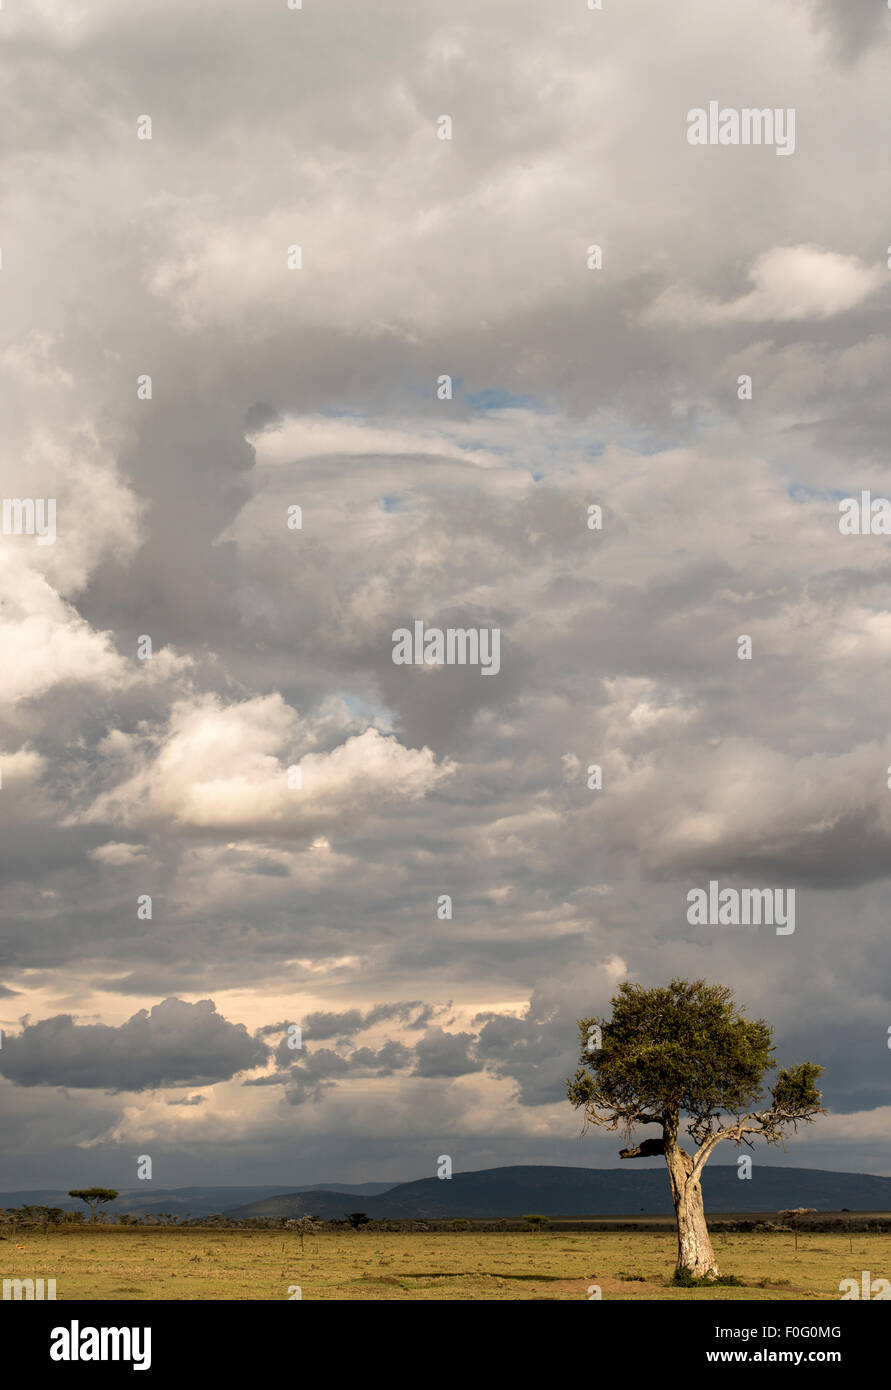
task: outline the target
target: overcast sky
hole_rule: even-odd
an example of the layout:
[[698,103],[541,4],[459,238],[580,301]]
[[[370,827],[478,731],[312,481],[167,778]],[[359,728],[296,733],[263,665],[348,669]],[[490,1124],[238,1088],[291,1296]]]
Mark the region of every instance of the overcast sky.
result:
[[[56,542],[0,535],[0,860],[3,910],[0,1188],[136,1183],[137,1156],[152,1156],[154,1184],[359,1182],[432,1176],[441,1153],[459,1170],[527,1162],[617,1167],[622,1135],[587,1134],[564,1097],[580,1015],[603,1014],[619,982],[705,976],[774,1026],[779,1061],[821,1061],[830,1114],[761,1162],[891,1174],[889,879],[891,872],[891,538],[839,532],[839,499],[889,495],[891,11],[876,0],[609,0],[376,0],[222,0],[212,3],[29,0],[2,8],[2,496],[57,499]],[[687,923],[687,892],[709,884],[796,890],[795,931]],[[392,631],[414,624],[500,629],[500,669],[394,665]],[[795,109],[795,150],[688,143],[689,110],[723,107]]]

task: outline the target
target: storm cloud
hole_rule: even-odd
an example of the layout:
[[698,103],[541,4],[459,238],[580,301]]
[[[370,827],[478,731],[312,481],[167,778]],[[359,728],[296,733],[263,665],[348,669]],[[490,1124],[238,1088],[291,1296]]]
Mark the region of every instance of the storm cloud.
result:
[[[820,1060],[832,1113],[769,1162],[889,1171],[887,882],[891,873],[891,565],[887,536],[839,531],[839,501],[889,495],[889,324],[887,115],[891,13],[879,4],[791,0],[544,6],[531,0],[258,6],[74,3],[4,10],[3,348],[2,496],[57,500],[57,540],[0,534],[0,872],[3,888],[0,1085],[13,1128],[2,1183],[130,1182],[147,1133],[165,1184],[402,1180],[430,1174],[443,1151],[462,1169],[504,1162],[616,1163],[615,1135],[585,1138],[563,1097],[581,1015],[603,1013],[622,979],[661,984],[675,974],[719,980],[775,1028],[779,1060]],[[727,886],[796,889],[796,932],[689,924],[685,895],[715,879]],[[687,112],[709,104],[796,109],[796,151],[687,144]],[[392,634],[414,624],[500,631],[500,669],[394,663]]]

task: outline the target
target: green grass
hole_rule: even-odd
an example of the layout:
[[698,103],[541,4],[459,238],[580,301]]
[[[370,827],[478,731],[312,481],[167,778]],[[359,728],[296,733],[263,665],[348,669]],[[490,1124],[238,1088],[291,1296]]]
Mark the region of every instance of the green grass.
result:
[[[697,1277],[687,1268],[680,1270],[676,1270],[671,1281],[673,1286],[685,1288],[714,1287],[745,1287],[744,1281],[736,1275],[730,1274],[725,1274],[712,1278]],[[763,1280],[761,1286],[764,1287]]]
[[851,1252],[847,1234],[800,1234],[797,1255],[791,1233],[737,1233],[712,1236],[722,1275],[740,1281],[739,1285],[681,1287],[672,1284],[676,1243],[671,1232],[591,1232],[570,1239],[561,1232],[324,1232],[306,1239],[303,1252],[296,1236],[278,1231],[104,1228],[10,1236],[0,1244],[0,1278],[56,1277],[58,1300],[287,1300],[292,1285],[299,1285],[305,1300],[587,1300],[589,1285],[599,1285],[603,1299],[695,1301],[837,1300],[839,1281],[869,1269],[875,1277],[891,1277],[891,1234],[855,1233]]

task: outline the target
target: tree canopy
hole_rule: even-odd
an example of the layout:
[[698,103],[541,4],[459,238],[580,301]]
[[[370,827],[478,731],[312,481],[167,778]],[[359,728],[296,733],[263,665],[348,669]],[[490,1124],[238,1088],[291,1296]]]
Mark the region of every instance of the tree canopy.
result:
[[96,1210],[98,1205],[110,1202],[116,1199],[119,1194],[117,1190],[103,1187],[94,1187],[86,1189],[79,1189],[69,1190],[68,1195],[82,1200],[89,1206],[91,1214],[90,1220],[95,1219]]
[[[567,1086],[573,1106],[584,1109],[585,1124],[629,1131],[639,1124],[662,1123],[666,1112],[690,1117],[687,1132],[698,1146],[718,1135],[743,1139],[753,1133],[775,1144],[784,1134],[822,1111],[815,1083],[823,1069],[810,1061],[780,1070],[772,1087],[764,1088],[764,1075],[774,1067],[773,1031],[764,1020],[748,1020],[736,1005],[729,987],[674,978],[668,986],[649,988],[625,981],[612,1001],[613,1013],[610,1019],[580,1019],[581,1065]],[[744,1124],[734,1136],[720,1120],[728,1114]]]

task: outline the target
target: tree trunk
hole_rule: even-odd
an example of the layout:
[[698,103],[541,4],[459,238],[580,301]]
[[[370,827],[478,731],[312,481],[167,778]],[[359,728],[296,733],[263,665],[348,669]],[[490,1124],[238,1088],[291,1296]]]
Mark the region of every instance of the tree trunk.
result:
[[687,1271],[696,1278],[718,1278],[719,1270],[711,1243],[705,1216],[700,1181],[691,1177],[693,1164],[690,1156],[675,1143],[668,1141],[665,1150],[677,1223],[678,1243],[677,1271]]
[[720,1273],[713,1250],[705,1217],[701,1188],[699,1181],[688,1180],[676,1201],[676,1214],[678,1226],[678,1270],[685,1269],[698,1278],[717,1278]]

